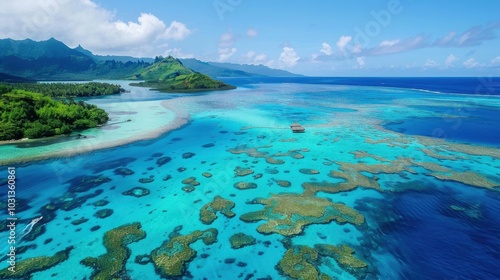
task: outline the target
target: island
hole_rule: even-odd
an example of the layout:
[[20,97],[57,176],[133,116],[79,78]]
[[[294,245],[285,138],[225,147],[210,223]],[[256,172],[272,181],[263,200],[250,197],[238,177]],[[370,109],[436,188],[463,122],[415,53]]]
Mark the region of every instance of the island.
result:
[[203,91],[226,90],[235,89],[236,87],[227,84],[221,81],[214,80],[208,76],[192,70],[186,67],[177,59],[171,56],[166,58],[160,57],[155,58],[155,63],[140,71],[130,78],[133,80],[143,80],[143,82],[132,83],[129,85],[134,86],[148,87],[163,92],[198,92]]
[[44,94],[16,88],[14,85],[0,85],[0,141],[15,140],[26,138],[32,139],[65,134],[70,134],[71,132],[95,127],[108,122],[108,114],[103,110],[94,105],[88,104],[82,101],[75,102],[72,98],[60,100],[56,100]]

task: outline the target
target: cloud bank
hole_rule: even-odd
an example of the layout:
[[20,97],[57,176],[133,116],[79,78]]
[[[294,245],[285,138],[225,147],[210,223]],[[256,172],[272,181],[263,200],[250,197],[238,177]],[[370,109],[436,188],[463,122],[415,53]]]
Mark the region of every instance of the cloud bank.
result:
[[171,40],[183,40],[192,32],[184,23],[176,21],[166,24],[154,15],[149,13],[141,13],[135,21],[126,22],[117,20],[114,13],[99,6],[90,0],[50,0],[44,1],[30,0],[22,1],[2,1],[2,8],[0,12],[0,37],[4,38],[44,40],[54,37],[73,47],[80,44],[98,54],[118,54],[151,55],[158,53],[155,45]]

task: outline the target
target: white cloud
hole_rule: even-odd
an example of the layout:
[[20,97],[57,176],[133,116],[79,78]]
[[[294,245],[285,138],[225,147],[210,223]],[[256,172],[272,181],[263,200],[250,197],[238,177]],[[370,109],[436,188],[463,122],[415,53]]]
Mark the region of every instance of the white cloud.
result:
[[326,42],[322,44],[322,50],[321,48],[320,52],[328,56],[332,55],[333,51],[332,52],[332,47],[327,43]]
[[247,63],[254,64],[261,64],[267,61],[267,55],[263,53],[262,54],[258,54],[254,51],[248,51],[244,56],[246,60]]
[[75,47],[79,44],[98,54],[157,55],[157,44],[167,40],[182,40],[191,33],[187,26],[181,22],[173,21],[168,27],[164,22],[154,15],[149,13],[143,13],[139,15],[136,21],[125,22],[117,19],[114,13],[103,8],[90,0],[54,0],[50,1],[27,0],[23,1],[2,1],[2,8],[0,12],[0,37],[6,38],[21,39],[29,38],[35,40],[45,40],[52,37],[62,41],[71,47]]
[[366,57],[357,57],[357,63],[360,68],[362,68],[366,65],[365,58]]
[[424,65],[424,68],[435,68],[439,66],[440,64],[437,62],[433,60],[429,59],[428,59]]
[[459,59],[452,54],[450,54],[446,59],[444,63],[446,67],[448,67],[452,66],[454,62],[458,60]]
[[284,47],[279,59],[279,61],[282,66],[286,68],[295,66],[300,59],[300,58],[297,54],[293,48],[289,47]]
[[500,66],[500,56],[497,57],[492,60],[491,60],[490,64],[494,66]]
[[219,61],[222,62],[226,61],[230,58],[237,52],[237,48],[236,48],[232,47],[234,48],[220,48],[218,49]]
[[352,38],[351,36],[341,36],[337,42],[336,44],[339,50],[343,53],[345,53],[345,49],[347,45],[351,42]]
[[171,49],[168,49],[164,52],[163,56],[166,57],[170,55],[176,58],[194,58],[194,55],[192,54],[187,54],[183,53],[181,49],[179,48],[175,48]]
[[246,58],[251,59],[255,56],[256,52],[254,51],[248,51],[245,55]]
[[218,60],[222,62],[226,61],[230,58],[237,52],[237,48],[233,47],[235,39],[231,31],[226,33],[222,34],[219,40],[217,54],[218,52]]
[[365,50],[362,53],[367,56],[379,55],[383,55],[396,53],[405,52],[412,50],[419,49],[427,46],[426,39],[425,35],[418,35],[416,36],[405,39],[387,40],[383,41],[376,46]]
[[378,45],[381,47],[388,47],[393,46],[397,44],[402,40],[398,39],[396,40],[387,40],[383,41]]
[[358,44],[357,44],[353,46],[352,52],[353,54],[357,54],[362,52],[362,45]]
[[185,24],[177,21],[173,21],[170,25],[165,31],[164,36],[167,39],[182,40],[186,38],[191,32],[191,30],[189,30]]
[[480,63],[474,58],[470,58],[464,62],[463,65],[464,66],[467,68],[472,68],[483,67],[484,65]]
[[261,63],[266,61],[267,59],[267,55],[265,54],[259,54],[254,57],[254,62],[257,63]]
[[229,32],[222,34],[219,40],[219,47],[223,48],[225,47],[229,47],[233,45],[235,39],[233,34],[231,33],[233,32]]
[[251,28],[247,30],[246,35],[249,37],[254,37],[258,36],[258,31],[255,29]]

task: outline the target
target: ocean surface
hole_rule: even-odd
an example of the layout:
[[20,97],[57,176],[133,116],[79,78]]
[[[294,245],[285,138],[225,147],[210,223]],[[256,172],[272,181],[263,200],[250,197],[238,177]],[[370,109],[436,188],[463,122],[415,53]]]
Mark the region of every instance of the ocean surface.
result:
[[[498,78],[298,78],[228,78],[224,80],[239,87],[235,90],[192,94],[165,94],[128,86],[126,81],[115,81],[131,92],[120,95],[87,100],[110,111],[112,125],[81,133],[88,138],[71,137],[0,145],[1,178],[0,206],[7,210],[8,167],[16,167],[16,205],[13,216],[3,210],[0,222],[1,279],[232,279],[500,279],[500,84]],[[9,273],[10,231],[7,225],[9,216],[15,218],[16,274]],[[289,128],[293,122],[305,126],[305,133],[293,134]],[[129,140],[119,142],[121,136]]]

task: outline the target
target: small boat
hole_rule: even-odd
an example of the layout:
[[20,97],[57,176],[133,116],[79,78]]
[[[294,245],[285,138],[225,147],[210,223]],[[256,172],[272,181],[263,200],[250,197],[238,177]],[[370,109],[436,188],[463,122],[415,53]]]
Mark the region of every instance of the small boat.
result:
[[290,125],[290,127],[293,133],[303,133],[305,132],[305,128],[301,125],[297,123],[294,123]]

